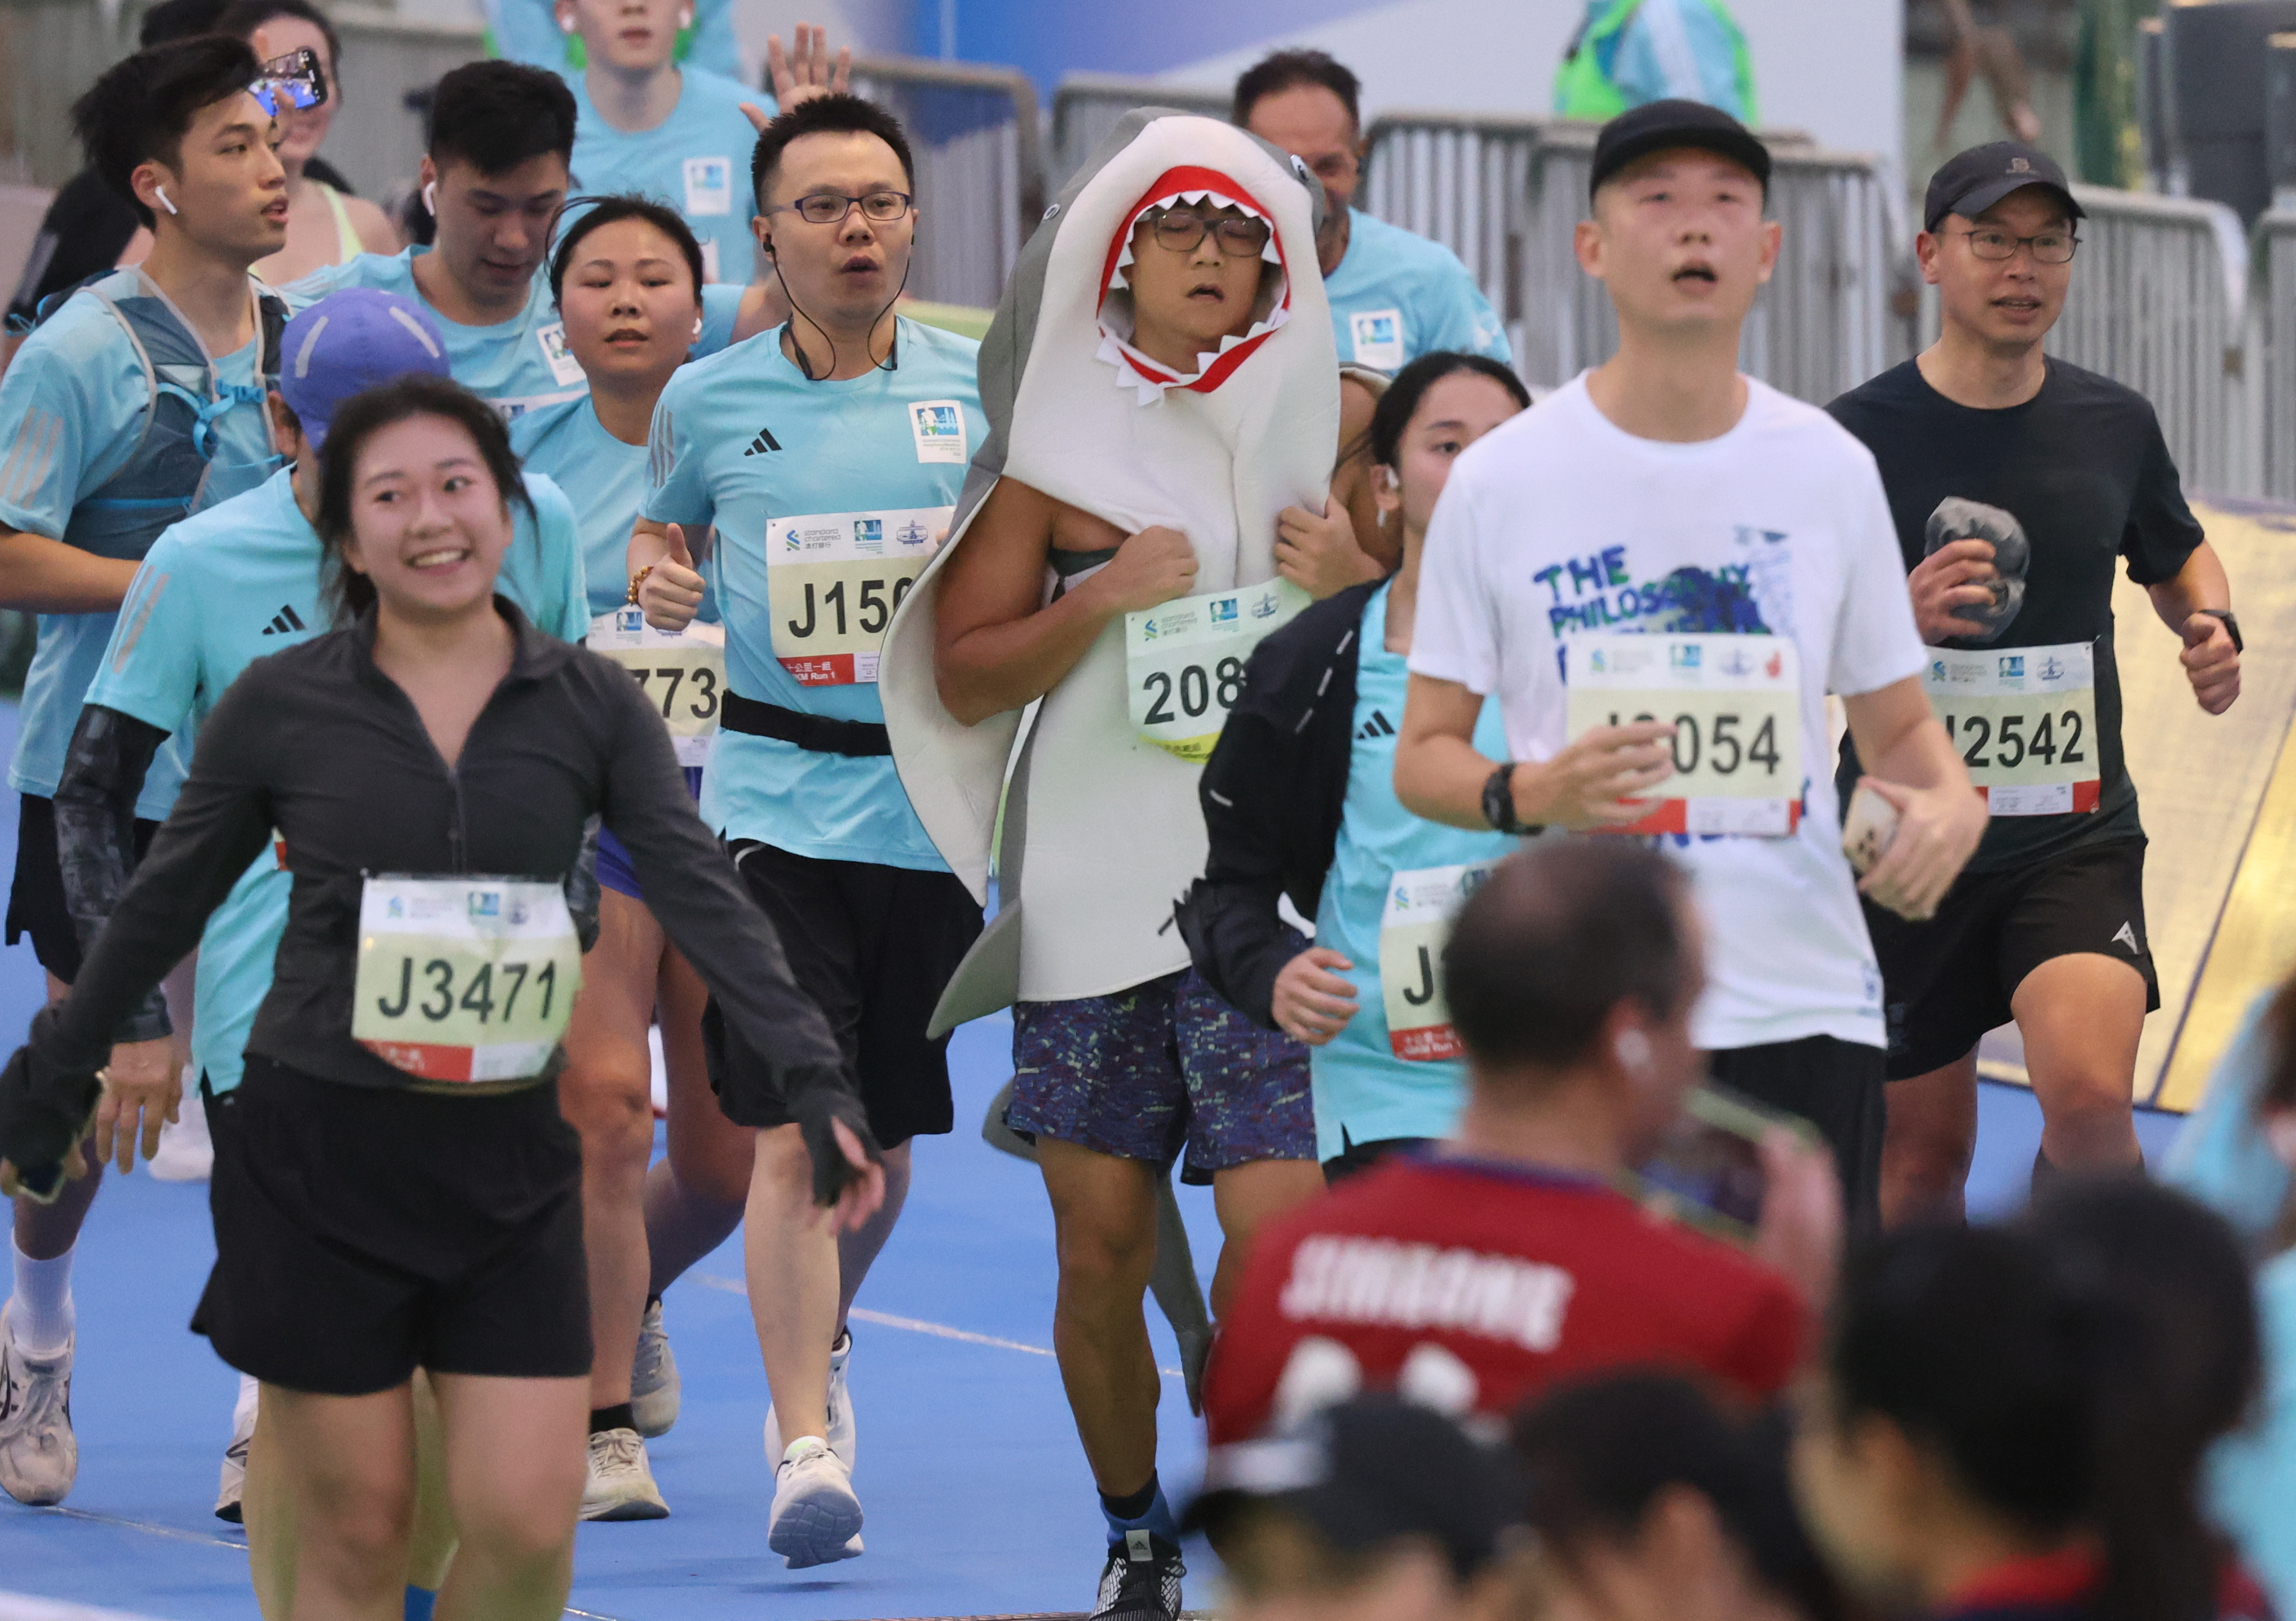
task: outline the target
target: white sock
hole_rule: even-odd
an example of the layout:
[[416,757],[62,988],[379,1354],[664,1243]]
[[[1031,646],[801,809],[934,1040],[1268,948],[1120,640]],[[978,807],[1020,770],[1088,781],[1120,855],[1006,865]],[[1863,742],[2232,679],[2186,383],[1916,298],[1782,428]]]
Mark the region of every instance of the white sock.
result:
[[8,1306],[10,1337],[17,1347],[30,1355],[48,1355],[64,1348],[72,1337],[75,1316],[70,1284],[73,1249],[50,1260],[35,1260],[26,1256],[11,1240],[13,1265],[13,1292]]

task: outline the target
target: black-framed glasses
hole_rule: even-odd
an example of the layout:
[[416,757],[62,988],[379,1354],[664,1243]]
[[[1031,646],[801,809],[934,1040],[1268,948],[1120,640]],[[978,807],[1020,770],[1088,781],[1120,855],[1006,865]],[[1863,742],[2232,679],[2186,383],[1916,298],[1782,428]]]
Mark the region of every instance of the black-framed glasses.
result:
[[1997,228],[1979,227],[1960,233],[1967,238],[1972,253],[1980,259],[2001,263],[2013,258],[2020,248],[2030,248],[2037,263],[2059,266],[2072,261],[2079,242],[2070,230],[2052,230],[2024,237]]
[[885,189],[856,196],[828,192],[811,193],[789,205],[777,205],[767,212],[795,211],[805,222],[823,226],[841,224],[857,205],[866,220],[885,225],[906,217],[914,204],[910,193]]
[[262,62],[258,78],[248,89],[268,116],[276,119],[287,111],[307,110],[324,102],[330,98],[324,73],[315,53],[306,47]]
[[1264,252],[1273,231],[1267,220],[1247,217],[1231,217],[1212,220],[1192,211],[1162,209],[1151,217],[1152,233],[1159,245],[1175,252],[1191,252],[1202,242],[1209,229],[1224,257],[1255,258]]

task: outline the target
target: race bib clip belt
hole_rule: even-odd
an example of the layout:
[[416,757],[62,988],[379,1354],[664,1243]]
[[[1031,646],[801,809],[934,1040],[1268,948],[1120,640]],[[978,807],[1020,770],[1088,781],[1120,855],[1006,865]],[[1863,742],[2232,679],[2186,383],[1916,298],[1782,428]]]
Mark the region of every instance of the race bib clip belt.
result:
[[368,876],[363,887],[351,1036],[387,1062],[417,1079],[443,1083],[501,1082],[543,1075],[562,1036],[581,978],[581,950],[562,887],[555,882],[497,877]]
[[724,722],[725,730],[790,742],[807,751],[855,757],[889,757],[892,752],[888,729],[881,723],[849,720],[808,713],[727,692],[725,701]]
[[1242,694],[1246,660],[1261,640],[1291,619],[1311,601],[1304,590],[1279,578],[1247,587],[1177,599],[1150,610],[1126,614],[1124,630],[1128,716],[1142,739],[1192,764],[1209,758],[1228,713]]
[[1464,1056],[1464,1046],[1451,1022],[1440,967],[1443,951],[1457,909],[1498,864],[1496,860],[1394,872],[1390,880],[1382,913],[1378,946],[1382,998],[1391,1050],[1397,1058],[1415,1062],[1454,1060]]
[[1573,740],[1596,726],[1658,719],[1673,724],[1673,774],[1656,796],[1639,800],[1648,813],[1632,823],[1607,825],[1598,831],[1618,833],[1784,837],[1797,830],[1804,795],[1798,648],[1791,638],[1768,634],[1587,634],[1564,641],[1567,732]]
[[2100,802],[2101,771],[2095,705],[2094,650],[2088,643],[1966,651],[1932,649],[1923,684],[1954,748],[1968,765],[1972,782],[1995,816],[2035,815],[2093,812]]
[[662,716],[681,767],[706,767],[720,724],[721,703],[726,693],[722,627],[696,622],[682,632],[663,632],[645,624],[641,609],[627,604],[593,619],[586,645],[626,668]]

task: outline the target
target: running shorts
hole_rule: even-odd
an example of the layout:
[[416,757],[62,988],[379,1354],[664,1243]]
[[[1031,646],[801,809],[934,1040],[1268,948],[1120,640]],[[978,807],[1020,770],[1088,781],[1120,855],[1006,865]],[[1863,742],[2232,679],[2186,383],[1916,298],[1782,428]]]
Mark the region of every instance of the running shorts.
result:
[[[11,946],[29,935],[37,959],[45,970],[65,986],[76,979],[83,958],[62,883],[53,799],[24,794],[20,797],[20,819],[13,876],[5,918],[4,940]],[[134,823],[135,851],[139,859],[148,849],[160,823],[139,818]]]
[[[598,831],[596,855],[596,875],[601,886],[642,902],[645,899],[627,852],[611,832],[602,825]],[[684,767],[688,790],[698,802],[703,768]]]
[[2044,962],[2064,955],[2095,954],[2128,962],[2144,977],[2147,1012],[2160,1006],[2157,977],[2149,949],[2142,888],[2145,840],[2141,837],[2089,844],[2023,867],[1961,875],[1931,921],[1915,924],[1868,903],[1865,912],[1883,977],[1889,1048],[1886,1073],[1891,1081],[1927,1074],[1966,1057],[1987,1032],[2013,1021],[2012,997],[2027,975]]
[[[779,936],[792,978],[821,1009],[855,1074],[873,1134],[882,1148],[893,1148],[917,1135],[945,1134],[953,1128],[954,1112],[947,1061],[947,1035],[928,1039],[925,1029],[951,976],[982,929],[982,912],[961,881],[950,873],[801,856],[761,843],[739,841],[731,852],[745,884]],[[764,1081],[762,1066],[726,1062],[727,1033],[713,998],[702,1020],[710,1077],[724,1112],[738,1125],[763,1129],[791,1123],[784,1099]]]
[[[1013,1007],[1015,1080],[1006,1122],[1017,1134],[1078,1144],[1098,1152],[1165,1167],[1183,1158],[1182,1180],[1201,1185],[1218,1172],[1256,1160],[1316,1159],[1316,1140],[1307,1047],[1289,1036],[1260,1027],[1223,1001],[1192,967],[1109,995],[1052,1002],[1021,1002]],[[1289,930],[1295,952],[1306,943]]]
[[516,1378],[585,1378],[593,1360],[581,1214],[579,1136],[561,1118],[554,1083],[474,1096],[355,1086],[316,1078],[250,1052],[241,1086],[207,1102],[215,1153],[210,1199],[217,1258],[192,1322],[227,1363],[266,1383],[315,1394],[359,1396],[395,1388],[414,1371]]
[[1709,1052],[1709,1075],[1713,1081],[1771,1109],[1799,1117],[1814,1126],[1833,1153],[1842,1188],[1845,1216],[1853,1236],[1879,1232],[1882,1151],[1885,1129],[1884,1055],[1881,1049],[1822,1035],[1794,1040]]

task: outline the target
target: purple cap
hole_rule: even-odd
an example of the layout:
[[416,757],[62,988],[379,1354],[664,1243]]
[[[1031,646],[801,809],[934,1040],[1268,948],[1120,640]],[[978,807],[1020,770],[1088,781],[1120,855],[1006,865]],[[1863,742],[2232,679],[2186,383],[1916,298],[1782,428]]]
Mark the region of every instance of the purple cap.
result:
[[302,434],[315,451],[322,445],[335,410],[354,395],[411,373],[450,376],[450,367],[442,335],[431,316],[416,302],[377,289],[351,288],[335,291],[303,309],[286,324],[282,341],[280,393],[301,423]]

